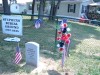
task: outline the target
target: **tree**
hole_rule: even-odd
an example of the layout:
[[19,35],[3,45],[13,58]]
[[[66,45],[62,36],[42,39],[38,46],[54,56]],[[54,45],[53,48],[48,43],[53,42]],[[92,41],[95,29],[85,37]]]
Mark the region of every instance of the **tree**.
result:
[[46,0],[33,0],[32,3],[32,13],[31,20],[35,19],[34,18],[33,14],[34,16],[34,11],[35,3],[36,1],[40,1],[39,6],[38,15],[38,19],[39,19],[43,20],[43,16],[42,16],[44,13],[45,4]]
[[[55,5],[55,0],[48,0],[49,1],[51,1],[51,5],[50,16],[52,16],[48,18],[51,20],[52,20],[56,19],[54,17],[56,16],[58,7],[60,6],[60,2],[63,0],[58,0],[57,5],[56,3]],[[41,0],[37,0],[35,1],[40,1],[39,5],[38,18],[39,19],[43,20],[44,11],[46,2],[47,0]],[[32,7],[32,14],[34,14],[34,12],[35,0],[33,0],[32,4],[33,2]],[[32,21],[33,17],[32,15],[31,19]],[[56,1],[57,1],[57,0],[56,0]]]
[[44,5],[46,0],[40,0],[39,8],[38,17],[39,19],[43,20],[43,16],[42,16],[44,13],[44,9],[45,5]]
[[53,0],[51,1],[51,5],[50,14],[49,20],[53,20],[53,14],[55,5],[55,1]]
[[57,5],[55,5],[54,16],[56,16],[58,8],[59,8],[61,1],[62,0],[58,0]]
[[59,8],[61,1],[62,0],[58,0],[57,4],[55,4],[55,0],[53,0],[51,1],[51,5],[50,16],[52,17],[49,17],[49,20],[54,20],[57,13],[57,9]]
[[35,5],[35,0],[33,0],[32,3],[32,14],[31,19],[32,21],[34,19],[34,15],[33,17],[34,13],[34,9]]
[[10,6],[8,4],[8,0],[2,0],[3,6],[4,14],[10,14]]

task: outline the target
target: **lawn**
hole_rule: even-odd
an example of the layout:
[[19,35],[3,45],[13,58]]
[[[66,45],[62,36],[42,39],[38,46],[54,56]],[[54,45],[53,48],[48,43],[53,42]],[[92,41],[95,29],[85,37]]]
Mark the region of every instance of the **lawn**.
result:
[[[15,52],[16,43],[14,42],[5,42],[3,39],[7,37],[15,37],[12,35],[3,34],[2,31],[1,26],[0,29],[0,66],[0,75],[20,75],[61,75],[64,71],[67,72],[73,73],[76,75],[99,75],[100,73],[100,27],[86,24],[82,23],[72,22],[68,22],[68,24],[71,28],[71,35],[72,33],[70,48],[70,55],[67,59],[64,66],[64,69],[61,68],[61,63],[60,65],[61,59],[61,53],[58,53],[57,49],[55,46],[55,37],[56,25],[58,25],[59,24],[48,22],[50,21],[45,21],[41,26],[41,28],[37,29],[34,28],[33,23],[33,22],[29,20],[28,16],[25,16],[23,22],[23,36],[17,36],[21,38],[20,45],[21,50],[23,57],[23,58],[20,65],[16,65],[12,62],[14,58]],[[33,74],[32,72],[33,68],[34,67],[25,65],[25,43],[30,41],[33,41],[39,43],[40,45],[40,58],[41,62],[45,63],[46,65],[45,69],[44,69],[39,73],[37,73],[37,72]]]

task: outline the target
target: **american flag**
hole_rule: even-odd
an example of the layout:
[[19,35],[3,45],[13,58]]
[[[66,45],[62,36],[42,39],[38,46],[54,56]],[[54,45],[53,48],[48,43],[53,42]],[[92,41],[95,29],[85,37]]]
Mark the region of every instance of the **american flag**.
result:
[[40,28],[40,22],[38,21],[36,21],[35,26],[36,29]]
[[20,60],[21,62],[22,57],[19,46],[17,46],[16,49],[15,59],[15,63],[18,64],[19,64]]

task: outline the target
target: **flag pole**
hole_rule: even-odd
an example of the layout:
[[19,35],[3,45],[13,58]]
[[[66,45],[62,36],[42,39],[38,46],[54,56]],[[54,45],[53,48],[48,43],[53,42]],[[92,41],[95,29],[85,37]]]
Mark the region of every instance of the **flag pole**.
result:
[[17,46],[19,47],[19,42],[17,42]]

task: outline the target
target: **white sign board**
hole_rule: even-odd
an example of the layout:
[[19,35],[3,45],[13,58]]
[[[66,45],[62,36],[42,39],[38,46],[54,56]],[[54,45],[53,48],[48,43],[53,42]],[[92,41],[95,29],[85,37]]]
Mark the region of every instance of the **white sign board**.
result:
[[22,16],[12,16],[6,15],[2,15],[2,29],[3,33],[7,34],[18,35],[22,35]]

